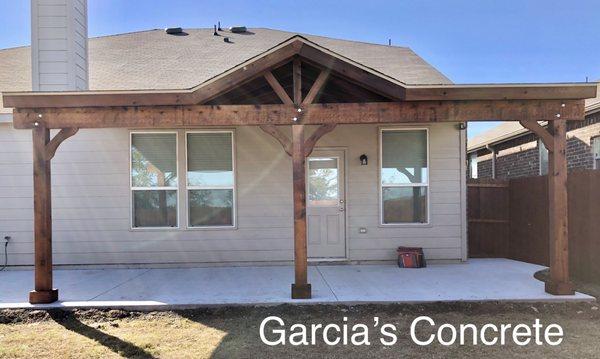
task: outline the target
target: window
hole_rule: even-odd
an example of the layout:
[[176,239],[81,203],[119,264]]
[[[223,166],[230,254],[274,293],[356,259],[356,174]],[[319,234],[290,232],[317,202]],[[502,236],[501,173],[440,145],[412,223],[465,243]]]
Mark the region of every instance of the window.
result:
[[233,149],[233,131],[206,131],[204,132],[186,132],[187,162],[187,181],[188,223],[189,227],[218,227],[235,225],[235,187]]
[[334,157],[317,158],[313,157],[308,159],[308,189],[307,202],[308,206],[336,206],[339,202],[339,185],[338,162],[338,158]]
[[538,140],[539,156],[539,174],[542,175],[547,175],[548,173],[548,151],[547,149],[541,140]]
[[429,184],[428,165],[428,131],[424,129],[382,129],[380,133],[380,174],[381,196],[380,200],[381,208],[381,224],[428,223],[428,188]]
[[596,169],[600,169],[600,136],[591,139],[591,147],[593,158],[593,168]]
[[177,162],[177,133],[131,133],[130,159],[131,169],[132,215],[132,228],[157,227],[178,227],[177,202],[178,193]]
[[477,154],[478,153],[474,152],[470,154],[469,159],[470,178],[477,179],[478,177],[478,169]]

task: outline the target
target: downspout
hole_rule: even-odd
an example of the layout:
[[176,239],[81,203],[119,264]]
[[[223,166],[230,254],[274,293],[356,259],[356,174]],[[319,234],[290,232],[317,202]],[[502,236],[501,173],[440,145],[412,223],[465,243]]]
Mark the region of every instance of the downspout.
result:
[[484,147],[489,151],[490,151],[492,155],[491,164],[491,173],[492,179],[496,179],[496,151],[493,147],[488,144]]

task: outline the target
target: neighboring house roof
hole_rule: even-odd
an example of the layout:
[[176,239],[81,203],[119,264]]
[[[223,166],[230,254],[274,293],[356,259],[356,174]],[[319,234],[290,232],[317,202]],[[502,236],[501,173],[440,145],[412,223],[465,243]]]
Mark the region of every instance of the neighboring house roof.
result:
[[[470,152],[483,148],[487,145],[503,142],[526,134],[530,132],[528,129],[526,129],[517,122],[503,122],[503,123],[479,134],[468,140],[467,151]],[[585,111],[586,115],[596,112],[600,110],[600,83],[599,86],[598,96],[594,98],[585,100]]]
[[[159,90],[192,88],[266,51],[298,34],[290,32],[261,28],[252,29],[247,33],[224,33],[218,37],[213,35],[213,29],[184,29],[188,36],[175,36],[166,34],[163,30],[153,30],[94,38],[89,39],[90,90]],[[449,79],[418,56],[410,48],[374,44],[301,34],[307,39],[325,48],[403,83],[413,85],[452,84]],[[31,63],[29,47],[0,50],[0,92],[31,91]],[[223,36],[229,36],[231,43],[223,42]],[[0,112],[9,112],[9,109],[0,108]]]

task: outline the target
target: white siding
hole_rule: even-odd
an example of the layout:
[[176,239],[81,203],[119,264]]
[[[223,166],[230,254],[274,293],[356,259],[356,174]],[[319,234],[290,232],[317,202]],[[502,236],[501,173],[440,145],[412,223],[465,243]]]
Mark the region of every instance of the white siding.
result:
[[88,90],[88,73],[87,16],[87,0],[32,0],[32,16],[31,20],[32,30],[32,85],[34,91],[51,91]]
[[[235,128],[237,176],[237,229],[188,230],[183,227],[179,229],[130,230],[129,159],[129,130],[123,129],[82,130],[62,144],[52,162],[53,234],[54,260],[56,264],[116,264],[292,261],[293,257],[292,186],[291,161],[275,140],[255,127]],[[319,142],[318,147],[347,147],[347,240],[350,260],[390,260],[395,258],[395,248],[400,245],[423,246],[428,259],[464,260],[465,231],[462,212],[464,208],[462,186],[461,149],[464,145],[455,124],[435,124],[430,126],[430,196],[431,224],[424,226],[385,227],[379,226],[378,171],[378,127],[371,125],[341,125]],[[31,131],[13,129],[11,124],[0,124],[0,236],[12,236],[9,246],[9,264],[31,265],[33,248]],[[369,158],[369,166],[361,166],[358,159],[364,152]],[[360,227],[367,227],[367,233],[359,234]],[[180,167],[180,176],[184,175],[184,162]]]

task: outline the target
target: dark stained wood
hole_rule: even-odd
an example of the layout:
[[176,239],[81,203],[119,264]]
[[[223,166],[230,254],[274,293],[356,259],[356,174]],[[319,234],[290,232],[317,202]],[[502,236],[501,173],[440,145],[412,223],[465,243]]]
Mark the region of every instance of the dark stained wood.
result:
[[556,113],[561,113],[560,120],[580,120],[584,118],[584,100],[563,101],[549,100],[525,100],[523,101],[440,101],[356,103],[322,104],[305,105],[301,114],[291,105],[261,105],[193,106],[115,107],[20,109],[14,109],[13,124],[17,129],[34,128],[35,121],[43,124],[48,128],[65,128],[69,127],[82,128],[187,128],[197,126],[223,126],[271,124],[288,125],[293,123],[292,119],[297,116],[303,124],[325,124],[329,123],[348,124],[373,123],[418,123],[441,122],[490,121],[518,121],[533,118],[549,121],[557,120]]
[[52,261],[52,227],[51,204],[51,167],[50,160],[46,159],[46,150],[50,140],[50,130],[42,126],[39,126],[33,129],[33,172],[34,214],[34,274],[35,290],[30,293],[29,301],[33,304],[48,303],[55,302],[58,298],[58,291],[53,288]]
[[290,105],[294,103],[293,101],[288,95],[285,90],[271,72],[269,71],[264,74],[265,78],[279,98],[281,99],[282,103]]
[[578,84],[541,84],[537,85],[517,84],[477,85],[449,85],[427,86],[408,86],[406,89],[406,95],[405,100],[409,101],[430,100],[491,100],[504,99],[508,100],[523,99],[555,99],[562,100],[588,98],[596,97],[596,91],[595,86],[590,86],[586,83]]
[[[536,176],[532,177],[510,179],[505,198],[487,199],[479,198],[478,188],[492,185],[488,183],[477,186],[473,182],[478,180],[468,180],[468,212],[469,229],[468,233],[469,255],[473,257],[500,257],[495,249],[504,247],[508,248],[507,258],[546,266],[550,265],[549,255],[550,251],[548,176]],[[573,277],[584,281],[593,282],[600,278],[600,262],[596,256],[600,251],[600,242],[597,238],[600,231],[600,202],[594,199],[600,198],[600,170],[575,170],[568,174],[568,231],[569,253],[569,272]],[[490,214],[498,210],[498,203],[507,202],[509,206],[510,230],[508,235],[501,234],[502,226],[477,220],[484,211]]]
[[290,156],[292,156],[292,144],[289,138],[274,125],[262,125],[259,126],[262,130],[270,135],[276,139],[282,146],[285,152]]
[[317,128],[312,134],[305,142],[304,147],[305,151],[304,153],[305,157],[310,156],[316,144],[321,137],[330,132],[334,130],[337,124],[325,124]]
[[468,250],[469,257],[506,257],[509,251],[508,242],[509,220],[508,181],[490,180],[468,180],[467,185]]
[[295,40],[275,51],[263,56],[262,56],[229,74],[207,85],[201,86],[194,91],[191,96],[191,104],[201,104],[212,99],[240,85],[241,84],[261,75],[266,71],[278,66],[286,62],[293,56],[298,53],[303,46],[303,42],[299,40]]
[[568,219],[569,233],[569,263],[570,273],[573,277],[589,283],[598,283],[600,276],[600,262],[597,257],[600,252],[600,240],[598,240],[600,229],[600,200],[600,171],[596,170],[571,171],[568,176],[568,209],[569,215]]
[[74,135],[78,132],[78,128],[63,128],[50,140],[46,147],[45,159],[49,161],[53,158],[58,148],[63,141]]
[[302,102],[302,106],[303,105],[311,104],[319,93],[323,87],[328,78],[329,78],[330,72],[329,70],[324,70],[320,72],[320,73]]
[[519,121],[521,125],[537,135],[541,139],[548,151],[553,151],[554,145],[553,136],[542,126],[535,120],[527,119],[529,120],[521,120]]
[[546,266],[549,266],[549,240],[548,181],[547,176],[536,176],[532,177],[511,179],[510,184],[510,234],[508,241],[510,250],[508,258]]
[[306,299],[311,298],[311,288],[307,276],[307,235],[306,212],[306,195],[305,156],[304,125],[298,124],[292,126],[292,153],[293,175],[293,192],[294,214],[294,252],[295,274],[295,281],[292,285],[292,299]]
[[368,71],[349,62],[338,58],[320,50],[313,46],[303,46],[300,51],[300,56],[307,59],[311,62],[338,73],[351,80],[383,96],[396,100],[405,100],[405,87],[389,79],[385,75]]
[[301,62],[299,58],[295,58],[293,61],[293,102],[298,106],[300,106],[302,102],[302,79],[301,66]]
[[550,267],[550,278],[546,285],[546,292],[557,295],[570,295],[574,294],[573,286],[570,281],[569,270],[568,213],[567,178],[566,143],[566,121],[562,120],[557,120],[550,123],[553,139],[553,150],[549,151],[548,186],[549,202],[548,200],[549,219]]

